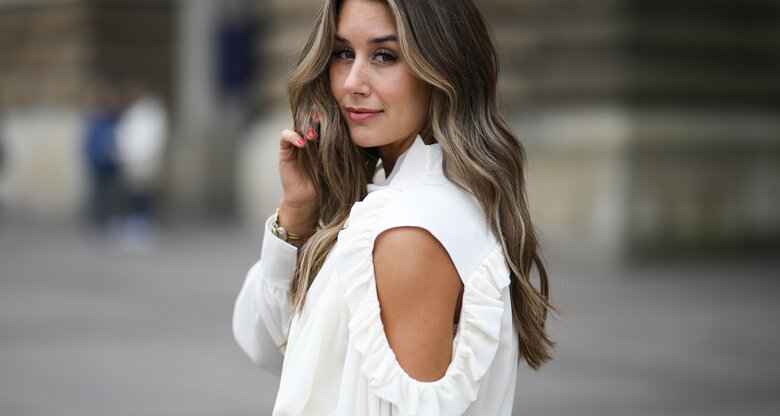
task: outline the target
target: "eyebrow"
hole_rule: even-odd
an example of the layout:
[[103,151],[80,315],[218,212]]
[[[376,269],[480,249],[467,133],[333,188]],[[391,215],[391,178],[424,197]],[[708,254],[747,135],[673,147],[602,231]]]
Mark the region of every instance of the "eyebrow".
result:
[[[392,41],[396,41],[398,40],[396,36],[394,35],[389,35],[377,38],[376,38],[369,40],[368,44],[378,44]],[[347,44],[351,43],[337,34],[336,33],[335,38],[336,40]]]

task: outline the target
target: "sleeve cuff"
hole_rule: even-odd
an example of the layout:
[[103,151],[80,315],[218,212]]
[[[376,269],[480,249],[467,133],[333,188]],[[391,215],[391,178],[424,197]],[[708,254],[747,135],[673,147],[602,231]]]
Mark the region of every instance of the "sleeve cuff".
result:
[[264,279],[273,285],[288,289],[293,276],[297,262],[297,248],[273,235],[271,231],[271,222],[273,215],[265,221],[263,242],[261,252],[261,265]]

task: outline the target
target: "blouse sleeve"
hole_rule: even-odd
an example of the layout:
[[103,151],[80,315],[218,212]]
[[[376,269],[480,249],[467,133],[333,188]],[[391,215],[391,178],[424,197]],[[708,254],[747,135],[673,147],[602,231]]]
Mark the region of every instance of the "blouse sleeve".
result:
[[284,349],[288,335],[291,304],[289,291],[297,260],[297,248],[274,236],[270,231],[270,217],[266,222],[260,260],[255,263],[249,270],[235,304],[233,316],[233,333],[238,344],[254,363],[274,374],[281,375]]

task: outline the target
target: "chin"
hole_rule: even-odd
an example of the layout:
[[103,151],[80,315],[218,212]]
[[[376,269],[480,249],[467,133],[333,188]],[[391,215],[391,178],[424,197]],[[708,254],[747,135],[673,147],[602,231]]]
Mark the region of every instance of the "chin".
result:
[[379,145],[376,134],[367,129],[363,128],[350,128],[350,135],[351,139],[358,147],[366,148],[375,147]]

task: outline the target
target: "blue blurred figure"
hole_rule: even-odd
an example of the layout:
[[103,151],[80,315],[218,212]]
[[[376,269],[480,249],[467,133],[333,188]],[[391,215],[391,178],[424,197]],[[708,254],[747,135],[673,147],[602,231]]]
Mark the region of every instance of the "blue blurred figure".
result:
[[89,100],[89,112],[87,117],[84,148],[89,173],[91,181],[91,191],[89,209],[89,218],[91,223],[97,230],[102,232],[106,231],[115,212],[120,185],[116,149],[116,135],[119,118],[117,97],[114,87],[105,81],[99,81],[91,88]]

